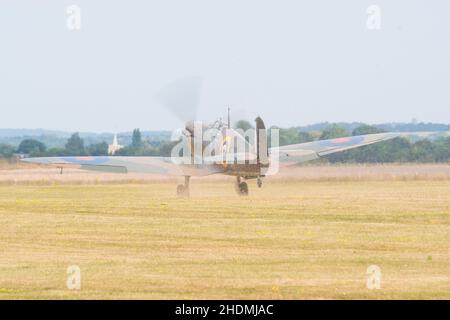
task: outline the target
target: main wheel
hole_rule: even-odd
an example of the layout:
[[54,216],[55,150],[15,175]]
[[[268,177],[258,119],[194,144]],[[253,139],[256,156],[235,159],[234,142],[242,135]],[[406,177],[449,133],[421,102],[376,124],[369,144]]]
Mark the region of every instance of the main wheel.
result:
[[244,196],[248,195],[248,186],[246,182],[242,182],[240,183],[239,184],[239,194]]
[[189,196],[189,194],[188,189],[183,185],[181,184],[177,186],[177,195],[180,197],[185,197]]

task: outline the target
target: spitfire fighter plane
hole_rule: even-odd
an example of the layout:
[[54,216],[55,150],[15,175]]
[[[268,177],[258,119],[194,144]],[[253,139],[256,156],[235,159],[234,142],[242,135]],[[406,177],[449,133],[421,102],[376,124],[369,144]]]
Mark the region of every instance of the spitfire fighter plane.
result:
[[190,177],[217,174],[229,175],[236,177],[236,192],[242,195],[248,195],[248,185],[246,180],[256,179],[258,187],[262,187],[262,179],[266,176],[276,174],[278,170],[279,161],[286,161],[296,163],[313,160],[330,154],[384,141],[400,136],[409,136],[404,133],[380,133],[309,142],[291,145],[279,146],[278,141],[277,130],[272,128],[268,130],[263,120],[259,116],[255,120],[255,128],[244,132],[231,128],[230,123],[230,112],[228,108],[228,123],[218,120],[209,126],[195,120],[199,101],[202,78],[197,76],[190,76],[175,80],[160,90],[156,97],[160,104],[171,111],[180,120],[186,123],[185,128],[179,131],[179,135],[171,138],[175,141],[179,141],[172,150],[172,155],[168,157],[141,157],[109,156],[92,157],[88,156],[28,158],[22,160],[27,162],[53,165],[62,168],[68,166],[97,171],[123,173],[131,172],[164,174],[184,177],[184,184],[177,185],[177,194],[181,196],[188,196]]
[[[303,162],[313,160],[334,153],[388,140],[403,135],[398,133],[380,133],[309,142],[291,145],[278,146],[273,129],[267,130],[263,120],[257,116],[255,128],[244,134],[230,127],[230,121],[226,124],[219,120],[212,125],[208,126],[194,122],[188,122],[178,138],[180,143],[171,157],[147,157],[107,156],[94,157],[88,156],[27,158],[22,160],[27,162],[52,165],[60,167],[75,166],[81,169],[105,172],[126,173],[131,172],[164,174],[184,177],[184,184],[177,185],[177,195],[182,196],[188,196],[190,177],[217,174],[236,176],[236,190],[239,195],[248,195],[248,185],[246,180],[256,179],[258,187],[262,187],[262,180],[266,175],[276,174],[278,167],[278,161]],[[209,138],[205,142],[205,137],[209,132]]]

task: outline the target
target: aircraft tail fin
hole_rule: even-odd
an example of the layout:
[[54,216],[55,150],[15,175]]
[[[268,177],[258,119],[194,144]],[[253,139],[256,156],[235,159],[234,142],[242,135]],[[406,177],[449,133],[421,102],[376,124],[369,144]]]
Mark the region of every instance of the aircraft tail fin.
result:
[[256,124],[256,138],[257,156],[257,160],[258,164],[264,165],[268,165],[269,164],[268,155],[268,150],[267,131],[263,120],[259,117],[258,116],[255,120]]

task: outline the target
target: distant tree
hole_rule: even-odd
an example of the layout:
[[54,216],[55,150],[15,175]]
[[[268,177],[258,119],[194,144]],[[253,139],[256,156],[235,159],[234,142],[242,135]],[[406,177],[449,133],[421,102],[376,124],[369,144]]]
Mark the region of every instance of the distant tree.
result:
[[394,139],[350,150],[329,155],[327,158],[330,162],[351,163],[381,163],[404,162],[409,162],[411,158],[411,144],[406,138],[394,138]]
[[0,157],[7,158],[11,158],[13,155],[15,150],[13,149],[15,148],[10,145],[6,144],[0,144]]
[[297,141],[298,135],[298,130],[297,130],[294,128],[285,129],[281,128],[278,128],[279,132],[279,145],[282,146],[286,145],[293,144]]
[[56,148],[49,148],[44,154],[45,156],[50,157],[64,156],[67,155],[66,150],[64,148],[60,148],[54,147]]
[[86,155],[86,151],[84,145],[83,139],[81,139],[78,133],[74,133],[68,140],[65,146],[65,151],[67,155],[74,156],[79,156]]
[[171,153],[174,147],[178,142],[177,141],[171,142],[173,141],[169,141],[167,142],[163,142],[160,146],[157,151],[157,155],[160,156],[170,157],[171,155]]
[[312,134],[308,132],[300,131],[298,133],[298,143],[310,142],[315,140]]
[[143,147],[142,146],[143,144],[140,129],[139,130],[138,128],[133,130],[132,139],[132,147],[137,148]]
[[18,153],[29,154],[37,154],[42,153],[46,151],[46,145],[41,142],[37,140],[33,139],[24,139],[20,144],[17,150]]
[[[391,140],[379,143],[378,143],[380,150],[380,154],[381,156],[377,162],[411,162],[411,144],[409,140],[402,137],[398,137]],[[377,144],[373,145],[376,146]]]
[[102,143],[92,144],[89,146],[88,147],[88,154],[94,156],[107,156],[108,154],[108,144],[105,142],[100,142]]
[[368,134],[372,134],[385,132],[385,130],[377,127],[364,124],[356,128],[352,131],[352,136],[355,136]]
[[427,140],[419,140],[412,145],[411,152],[411,161],[418,162],[434,162],[434,145],[431,141]]
[[450,160],[450,137],[445,137],[447,138],[441,138],[435,141],[434,144],[434,157],[435,161],[440,162],[449,162]]
[[301,143],[314,140],[310,133],[305,132],[301,132],[296,128],[289,128],[287,129],[277,128],[279,131],[279,145],[281,146],[285,145]]
[[349,136],[349,134],[346,130],[346,129],[336,124],[335,124],[328,126],[322,133],[319,140],[331,139],[344,137]]
[[130,156],[135,155],[130,152],[131,148],[132,150],[131,146],[126,146],[116,151],[114,155],[117,156]]
[[318,131],[312,131],[307,133],[311,134],[310,135],[313,141],[315,140],[319,140],[322,134],[322,132]]
[[252,124],[249,122],[245,120],[240,120],[236,122],[234,126],[235,129],[242,129],[244,132],[252,128],[253,128]]

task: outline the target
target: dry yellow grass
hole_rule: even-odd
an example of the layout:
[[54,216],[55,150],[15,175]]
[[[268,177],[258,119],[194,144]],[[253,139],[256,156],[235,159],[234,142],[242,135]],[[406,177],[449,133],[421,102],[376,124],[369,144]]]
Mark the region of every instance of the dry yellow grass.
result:
[[[249,198],[240,198],[234,194],[232,180],[216,181],[192,179],[192,199],[177,199],[174,195],[175,184],[167,182],[140,184],[52,185],[0,185],[0,299],[23,298],[151,298],[195,298],[292,299],[315,298],[347,299],[360,298],[450,298],[450,180],[371,181],[330,181],[274,180],[258,190],[251,182]],[[82,290],[76,291],[66,289],[66,270],[69,265],[77,265],[81,268]],[[381,290],[369,290],[366,286],[366,268],[374,264],[382,268]]]
[[[383,165],[314,165],[282,167],[278,175],[267,177],[271,181],[289,182],[307,181],[338,181],[397,180],[450,180],[450,164],[385,164]],[[24,163],[4,164],[0,166],[0,184],[6,185],[17,184],[42,185],[63,184],[134,183],[176,182],[177,178],[159,175],[137,173],[121,174],[92,172],[69,168],[64,168],[64,174],[60,174],[60,169],[56,167],[42,166]],[[203,177],[201,181],[230,181],[229,177],[218,175]]]

